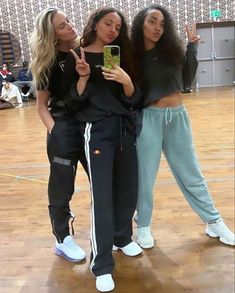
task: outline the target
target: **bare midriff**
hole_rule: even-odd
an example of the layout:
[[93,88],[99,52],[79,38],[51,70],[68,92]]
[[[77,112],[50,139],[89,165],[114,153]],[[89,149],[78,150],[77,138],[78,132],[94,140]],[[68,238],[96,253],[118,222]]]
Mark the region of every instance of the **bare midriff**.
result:
[[148,104],[147,107],[152,106],[159,107],[159,108],[176,107],[183,104],[183,100],[180,92],[176,92],[172,94],[161,98],[161,99],[154,101]]

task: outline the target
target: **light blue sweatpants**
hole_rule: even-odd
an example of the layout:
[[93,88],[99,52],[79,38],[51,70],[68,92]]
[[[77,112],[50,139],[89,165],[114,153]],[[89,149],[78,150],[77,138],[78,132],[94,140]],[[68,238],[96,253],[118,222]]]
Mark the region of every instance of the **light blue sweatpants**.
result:
[[188,114],[184,106],[182,105],[176,107],[166,108],[148,107],[143,110],[142,124],[142,129],[137,141],[137,148],[139,175],[139,185],[137,211],[136,222],[139,227],[150,226],[153,208],[153,189],[160,162],[161,154],[162,150],[178,185],[192,208],[200,217],[206,223],[217,219],[221,216],[216,209],[201,171],[192,140],[192,136]]

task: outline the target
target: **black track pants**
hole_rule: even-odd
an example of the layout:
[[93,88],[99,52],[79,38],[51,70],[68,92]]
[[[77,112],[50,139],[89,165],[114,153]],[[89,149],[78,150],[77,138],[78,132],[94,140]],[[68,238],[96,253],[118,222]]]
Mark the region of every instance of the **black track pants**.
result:
[[84,127],[85,149],[91,185],[91,196],[92,200],[91,215],[91,245],[92,249],[91,258],[91,270],[96,276],[111,273],[114,267],[114,261],[112,255],[112,248],[113,244],[122,247],[130,243],[132,234],[132,219],[136,207],[137,193],[137,180],[138,176],[135,140],[135,135],[132,134],[125,130],[123,118],[116,116],[112,116],[101,121],[94,123],[87,123]]
[[53,232],[56,237],[58,242],[63,242],[63,239],[70,234],[69,229],[69,220],[73,217],[70,211],[69,203],[74,192],[74,184],[78,161],[80,161],[86,171],[87,169],[84,148],[83,138],[81,132],[80,123],[71,115],[65,116],[55,118],[55,124],[50,135],[48,133],[47,142],[47,151],[50,164],[50,173],[48,189],[49,205],[49,212],[51,220]]

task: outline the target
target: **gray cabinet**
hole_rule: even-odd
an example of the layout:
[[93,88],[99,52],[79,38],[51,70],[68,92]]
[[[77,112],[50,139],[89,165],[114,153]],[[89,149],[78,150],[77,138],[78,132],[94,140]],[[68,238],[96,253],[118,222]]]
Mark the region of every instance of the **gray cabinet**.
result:
[[214,85],[217,86],[228,85],[232,85],[234,81],[234,69],[235,63],[234,59],[228,59],[226,60],[216,60],[214,66]]
[[196,76],[197,83],[199,87],[213,85],[213,75],[212,77],[213,68],[211,60],[204,60],[203,62],[199,62],[199,63]]
[[235,79],[234,75],[235,59],[235,48],[234,44],[235,28],[235,22],[229,21],[230,22],[207,23],[197,24],[197,32],[201,37],[201,41],[198,46],[198,56],[199,64],[197,72],[196,80],[199,87],[213,86],[232,85]]

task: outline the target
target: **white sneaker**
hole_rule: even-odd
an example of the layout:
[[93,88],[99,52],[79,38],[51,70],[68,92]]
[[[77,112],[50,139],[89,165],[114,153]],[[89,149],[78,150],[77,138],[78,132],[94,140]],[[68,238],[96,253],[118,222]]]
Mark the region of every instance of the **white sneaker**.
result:
[[225,244],[234,246],[235,244],[235,235],[227,226],[222,219],[223,218],[219,218],[216,222],[212,223],[208,223],[206,227],[206,234],[210,236],[211,237],[219,237],[219,240],[223,243]]
[[16,108],[21,108],[23,105],[24,104],[20,104],[14,107],[15,108],[18,109]]
[[137,227],[137,242],[141,247],[147,249],[145,248],[150,248],[154,247],[154,240],[151,234],[150,227]]
[[105,292],[112,291],[114,288],[115,287],[113,279],[111,274],[106,274],[96,277],[96,286],[97,290],[101,292]]
[[56,254],[62,257],[71,262],[78,262],[83,260],[84,258],[85,260],[86,255],[85,251],[80,248],[74,241],[72,237],[69,235],[64,238],[63,243],[58,243],[56,240],[56,244],[55,253]]
[[113,246],[113,250],[116,251],[119,249],[126,255],[129,256],[136,256],[140,254],[141,252],[142,254],[142,250],[141,248],[137,243],[132,241],[132,242],[127,245],[123,247],[118,247],[114,245]]

